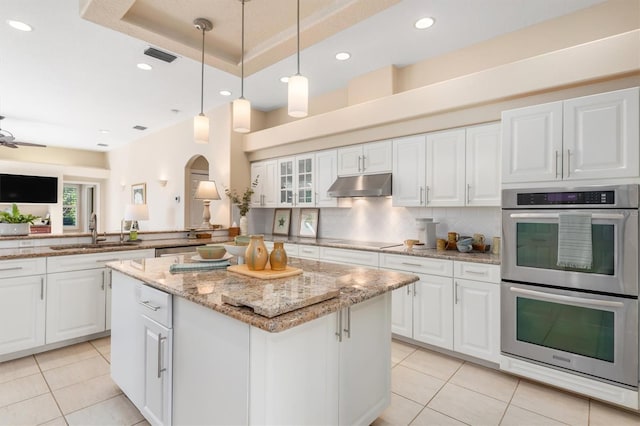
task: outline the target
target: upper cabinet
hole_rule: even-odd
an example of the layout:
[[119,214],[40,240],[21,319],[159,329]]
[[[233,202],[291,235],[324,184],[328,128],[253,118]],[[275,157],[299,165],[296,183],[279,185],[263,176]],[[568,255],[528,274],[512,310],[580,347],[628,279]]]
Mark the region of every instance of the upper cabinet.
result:
[[276,175],[277,164],[277,160],[268,160],[266,161],[255,162],[251,164],[251,183],[257,179],[259,180],[252,196],[251,203],[252,207],[277,207],[277,195],[276,191],[277,185],[277,173]]
[[503,147],[502,178],[503,183],[536,182],[567,180],[636,177],[640,174],[639,165],[639,87],[621,90],[502,112]]
[[340,148],[337,150],[338,160],[338,176],[346,176],[362,174],[373,174],[378,173],[391,172],[392,166],[392,141],[381,141]]
[[429,206],[433,207],[450,206],[500,206],[500,124],[496,123],[402,138],[393,141],[393,206]]
[[338,207],[338,199],[327,194],[329,187],[334,183],[337,178],[337,150],[320,151],[315,154],[316,160],[316,195],[315,197],[316,207]]
[[292,157],[288,157],[277,159],[278,181],[278,206],[301,207],[315,206],[315,186],[314,181],[315,173],[315,154],[311,153]]

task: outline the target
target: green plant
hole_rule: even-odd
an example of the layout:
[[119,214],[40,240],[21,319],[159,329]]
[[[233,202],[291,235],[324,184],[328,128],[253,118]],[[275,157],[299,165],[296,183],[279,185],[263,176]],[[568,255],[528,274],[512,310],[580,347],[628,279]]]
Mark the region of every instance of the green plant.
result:
[[28,214],[24,215],[20,213],[18,208],[16,204],[12,204],[12,212],[2,211],[0,213],[0,222],[9,223],[28,223],[33,224],[33,221],[39,218],[39,217]]
[[238,194],[236,190],[230,190],[229,188],[225,188],[225,193],[229,198],[239,209],[241,216],[245,216],[248,212],[250,208],[251,197],[254,193],[254,190],[258,184],[259,175],[255,179],[248,188],[247,187],[242,195]]

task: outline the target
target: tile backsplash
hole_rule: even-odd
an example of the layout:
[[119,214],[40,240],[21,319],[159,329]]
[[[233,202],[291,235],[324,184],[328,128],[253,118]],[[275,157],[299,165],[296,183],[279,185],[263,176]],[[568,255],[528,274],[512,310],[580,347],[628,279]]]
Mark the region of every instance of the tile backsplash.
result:
[[[390,198],[353,198],[352,208],[321,208],[318,229],[319,237],[367,241],[399,243],[408,238],[424,239],[424,235],[419,237],[415,219],[431,217],[438,223],[436,233],[439,238],[446,238],[447,232],[454,231],[464,235],[471,235],[475,233],[483,233],[489,242],[493,236],[501,236],[501,211],[499,207],[408,208],[402,207],[392,207]],[[249,214],[249,232],[270,234],[272,228],[274,209],[252,209]],[[290,235],[297,236],[299,224],[299,209],[293,208],[292,213]]]

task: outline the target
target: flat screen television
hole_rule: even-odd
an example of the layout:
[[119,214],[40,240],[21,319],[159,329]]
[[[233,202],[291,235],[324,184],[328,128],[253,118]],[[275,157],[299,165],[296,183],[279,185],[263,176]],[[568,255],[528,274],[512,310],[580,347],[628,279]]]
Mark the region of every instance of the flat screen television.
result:
[[58,177],[37,176],[6,174],[0,174],[0,203],[47,203],[54,204],[58,202]]

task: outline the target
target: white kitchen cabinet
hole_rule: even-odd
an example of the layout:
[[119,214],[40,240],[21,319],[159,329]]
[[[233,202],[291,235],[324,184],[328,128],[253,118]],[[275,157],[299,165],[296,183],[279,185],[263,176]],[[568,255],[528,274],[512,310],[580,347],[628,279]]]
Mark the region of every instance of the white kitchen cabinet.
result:
[[637,177],[639,173],[639,137],[638,133],[639,97],[638,87],[506,111],[502,112],[503,135],[502,162],[503,166],[502,179],[503,183],[538,182],[568,180]]
[[415,296],[413,300],[413,316],[414,320],[413,331],[413,338],[418,341],[451,350],[454,349],[454,339],[453,290],[453,281],[451,277],[447,277],[431,275],[419,275],[421,280],[414,284],[415,288]]
[[172,362],[171,358],[172,338],[172,330],[169,328],[150,319],[142,314],[141,319],[144,335],[144,391],[141,412],[152,425],[171,425],[171,380]]
[[453,349],[458,352],[494,362],[499,362],[500,348],[500,289],[499,266],[455,261],[454,266],[454,342]]
[[370,251],[346,249],[321,246],[319,252],[320,260],[330,262],[344,264],[359,265],[377,268],[379,263],[378,253]]
[[258,183],[251,198],[251,203],[252,207],[276,207],[278,198],[277,187],[277,160],[268,160],[251,163],[251,183],[258,179]]
[[466,206],[501,206],[501,123],[492,124],[470,127],[466,128],[466,157],[465,161],[466,169],[465,173],[466,185]]
[[393,175],[392,184],[392,200],[393,206],[423,206],[425,202],[425,193],[426,173],[425,169],[426,151],[426,145],[425,134],[393,140],[393,153],[392,157],[393,165],[392,171]]
[[338,175],[337,166],[337,150],[329,150],[325,151],[316,152],[316,172],[315,176],[316,190],[315,203],[316,207],[338,207],[338,199],[327,194],[328,189],[336,180]]
[[302,207],[315,206],[315,185],[314,181],[315,171],[315,153],[291,157],[280,158],[277,160],[278,180],[278,206],[285,207]]
[[104,268],[47,274],[46,310],[46,344],[52,343],[105,331],[106,273]]
[[341,148],[337,149],[338,161],[338,176],[346,176],[364,174],[370,174],[391,172],[392,168],[392,145],[391,141],[380,141]]
[[[6,354],[39,346],[44,345],[45,341],[45,299],[46,285],[44,273],[37,275],[10,277],[0,279],[0,321],[3,325],[0,329],[0,355]],[[5,262],[0,262],[0,270],[7,272],[10,267],[17,268],[17,266],[10,266]]]
[[302,244],[298,246],[297,257],[315,260],[318,260],[320,255],[320,246],[306,245]]
[[465,128],[446,131],[427,134],[426,139],[426,205],[434,207],[443,206],[465,206]]
[[114,272],[110,269],[106,270],[107,276],[107,282],[106,291],[105,298],[106,296],[105,307],[105,329],[110,331],[111,327],[111,316],[112,294],[112,274]]
[[391,330],[394,334],[410,338],[413,338],[413,304],[415,288],[415,283],[403,287],[392,291]]

